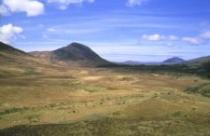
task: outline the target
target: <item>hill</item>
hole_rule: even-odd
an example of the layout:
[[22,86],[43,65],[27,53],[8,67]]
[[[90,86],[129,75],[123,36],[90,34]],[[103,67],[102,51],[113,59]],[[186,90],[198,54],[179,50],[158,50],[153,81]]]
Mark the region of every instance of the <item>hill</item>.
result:
[[84,66],[100,66],[107,65],[111,64],[111,63],[102,58],[91,49],[88,47],[82,44],[74,42],[65,47],[60,48],[50,52],[44,51],[46,52],[31,52],[30,54],[34,56],[42,58],[47,59],[51,62],[61,64],[75,66],[75,65]]
[[0,42],[0,65],[3,66],[3,65],[16,64],[23,62],[26,58],[28,58],[32,57],[28,54],[20,50],[13,47],[2,42]]
[[190,60],[185,63],[187,65],[193,68],[196,68],[198,72],[199,71],[203,72],[209,79],[210,77],[210,56],[204,56],[206,57],[202,57]]
[[5,52],[13,54],[25,54],[26,56],[26,53],[9,45],[6,44],[0,41],[0,53],[3,54],[1,53]]
[[16,59],[18,58],[16,57],[24,56],[28,56],[26,57],[30,56],[26,53],[20,50],[13,47],[2,42],[0,42],[0,62],[2,63],[4,62],[5,64],[5,59],[10,60],[10,61]]
[[110,63],[102,58],[91,49],[88,47],[82,44],[78,43],[72,43],[67,46],[56,50],[52,52],[51,60],[56,60],[64,62],[68,64],[76,64],[74,63],[84,66],[97,66],[109,64]]
[[191,65],[202,65],[206,63],[210,62],[210,56],[207,56],[203,57],[192,59],[186,62],[186,64]]
[[163,64],[180,64],[184,62],[185,62],[185,60],[181,58],[177,57],[174,57],[170,58],[164,61]]
[[33,73],[34,71],[33,72],[34,67],[38,67],[40,62],[35,58],[33,57],[29,54],[25,53],[25,52],[15,48],[9,45],[2,42],[0,42],[0,66],[1,64],[0,71],[0,77],[8,77],[21,75],[25,73]]
[[0,42],[0,77],[6,77],[21,76],[26,74],[29,75],[36,74],[40,72],[44,69],[48,69],[48,71],[55,66],[49,63],[43,59],[44,60],[41,60],[21,50],[15,48],[10,45]]

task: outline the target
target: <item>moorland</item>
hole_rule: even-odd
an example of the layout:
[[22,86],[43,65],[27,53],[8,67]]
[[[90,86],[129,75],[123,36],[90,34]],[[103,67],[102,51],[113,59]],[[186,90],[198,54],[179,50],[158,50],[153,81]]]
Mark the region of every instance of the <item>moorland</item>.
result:
[[184,62],[180,64],[166,65],[134,65],[116,64],[107,61],[99,56],[88,47],[75,43],[51,52],[36,52],[26,53],[1,42],[0,49],[0,135],[3,136],[209,136],[210,134],[210,69],[210,57],[204,57]]

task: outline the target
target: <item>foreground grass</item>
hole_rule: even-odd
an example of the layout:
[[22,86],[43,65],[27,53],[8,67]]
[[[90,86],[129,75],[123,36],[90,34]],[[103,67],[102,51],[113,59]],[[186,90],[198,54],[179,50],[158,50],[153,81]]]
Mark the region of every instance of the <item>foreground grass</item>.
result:
[[184,136],[188,135],[193,136],[209,136],[210,121],[210,98],[200,95],[200,93],[193,94],[183,91],[195,84],[204,84],[209,81],[190,75],[170,74],[141,71],[135,72],[131,69],[116,70],[100,68],[57,68],[53,68],[24,69],[20,74],[13,76],[4,75],[4,77],[0,77],[0,136],[65,136],[69,135],[88,136],[118,136],[136,135],[155,136]]
[[95,121],[86,121],[68,124],[50,125],[25,126],[21,126],[0,131],[1,136],[42,136],[40,135],[47,136],[167,136],[184,136],[188,135],[193,136],[209,136],[210,132],[209,128],[205,126],[197,125],[194,124],[190,122],[178,121],[169,120],[165,121],[150,121],[126,120],[118,119],[104,118],[106,119],[102,119]]
[[185,91],[188,93],[196,94],[200,94],[207,97],[210,97],[210,82],[206,82],[206,83],[199,84],[195,84],[191,86],[188,87]]
[[0,135],[3,136],[53,136],[184,136],[188,135],[193,136],[209,136],[210,132],[209,127],[210,127],[209,116],[209,110],[204,108],[210,108],[204,104],[200,105],[196,108],[195,106],[198,106],[198,103],[192,106],[189,105],[190,100],[182,104],[184,105],[170,103],[164,99],[152,98],[142,102],[122,109],[109,114],[105,116],[97,115],[88,117],[88,119],[76,121],[69,123],[34,125],[26,125],[14,127],[6,129],[0,130]]

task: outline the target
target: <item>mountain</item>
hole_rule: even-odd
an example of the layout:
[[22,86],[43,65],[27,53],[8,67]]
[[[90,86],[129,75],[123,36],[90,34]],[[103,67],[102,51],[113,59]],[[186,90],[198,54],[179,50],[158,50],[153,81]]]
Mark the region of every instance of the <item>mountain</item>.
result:
[[186,62],[186,64],[191,65],[202,65],[206,63],[209,63],[210,61],[210,56],[206,56],[204,57],[203,57],[192,59]]
[[31,55],[42,58],[47,59],[51,62],[66,65],[74,65],[85,66],[102,66],[111,64],[111,63],[102,58],[91,49],[88,47],[82,44],[74,42],[65,47],[60,48],[50,52],[44,51],[46,52],[30,52]]
[[27,66],[29,62],[30,63],[31,63],[32,57],[26,53],[11,46],[2,42],[0,42],[0,77],[5,77],[15,75],[17,75],[24,71],[23,70],[22,68]]
[[202,57],[190,60],[185,63],[186,65],[195,69],[197,69],[198,72],[203,73],[203,75],[208,76],[206,77],[210,78],[210,56],[204,56],[206,57]]
[[28,54],[24,52],[11,46],[0,41],[0,54],[2,57],[4,53],[4,55],[9,54],[24,55]]
[[25,56],[23,57],[27,57],[31,56],[29,55],[28,54],[24,52],[9,45],[2,42],[0,42],[0,64],[3,65],[6,63],[13,62],[17,62],[17,60],[19,60],[24,59],[21,57]]
[[50,57],[54,60],[56,60],[68,63],[68,64],[77,63],[84,66],[96,66],[105,65],[110,63],[102,58],[92,50],[88,47],[82,44],[78,43],[72,43],[67,46],[56,50],[52,52],[52,57]]
[[[112,63],[105,60],[88,47],[79,43],[72,43],[67,46],[53,51],[37,52],[31,52],[29,54],[4,43],[0,42],[0,77],[5,77],[13,75],[20,75],[24,73],[35,73],[39,71],[48,70],[54,67],[62,67],[66,65],[69,66],[86,66],[90,67],[101,66],[110,66],[115,67],[126,66],[116,63]],[[159,66],[156,64],[151,64],[150,66],[146,66],[146,69],[149,67],[154,70],[176,70],[188,73],[192,73],[196,74],[210,77],[210,56],[205,56],[207,57],[203,57],[187,61],[185,61],[181,58],[175,57],[168,59],[161,64],[165,64],[165,66]],[[141,64],[137,64],[139,65],[134,65],[140,69],[145,69]],[[138,62],[129,61],[128,63],[133,65]],[[173,64],[183,64],[181,65],[171,65]]]
[[[194,74],[201,75],[201,76],[210,78],[210,56],[205,56],[207,57],[202,57],[190,60],[184,61],[186,60],[180,59],[182,58],[175,57],[168,59],[162,63],[164,64],[168,66],[169,66],[169,70],[180,71],[182,72]],[[176,64],[182,64],[180,65],[174,65]]]
[[39,72],[37,71],[41,71],[44,69],[48,69],[49,72],[49,68],[53,67],[54,66],[50,64],[43,60],[41,60],[21,50],[15,48],[9,45],[2,42],[0,42],[0,78],[3,77],[21,76],[27,74],[35,74]]
[[166,65],[173,64],[180,64],[185,62],[185,60],[181,58],[177,57],[174,57],[170,58],[164,61],[163,64],[168,64]]

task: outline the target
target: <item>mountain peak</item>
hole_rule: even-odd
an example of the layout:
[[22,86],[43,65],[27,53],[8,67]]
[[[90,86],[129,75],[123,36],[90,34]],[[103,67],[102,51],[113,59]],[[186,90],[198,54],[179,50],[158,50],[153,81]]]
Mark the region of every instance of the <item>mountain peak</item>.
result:
[[65,49],[63,48],[71,50],[73,49],[77,50],[75,49],[80,50],[84,50],[93,52],[89,47],[83,44],[76,42],[74,42],[70,44],[65,47],[59,49]]
[[164,61],[163,63],[166,64],[179,64],[185,62],[185,60],[181,58],[177,57],[174,57],[170,58]]
[[75,62],[77,63],[81,63],[79,64],[87,66],[96,65],[103,65],[108,63],[107,61],[103,59],[90,48],[85,45],[75,42],[74,42],[63,48],[60,48],[52,52],[53,56],[52,57],[53,60],[57,60],[69,63],[71,64]]
[[67,46],[71,46],[82,47],[86,46],[84,47],[88,47],[83,44],[76,42],[72,42],[72,43]]

